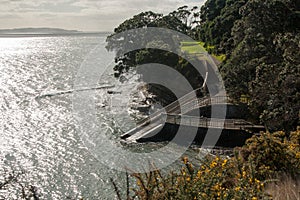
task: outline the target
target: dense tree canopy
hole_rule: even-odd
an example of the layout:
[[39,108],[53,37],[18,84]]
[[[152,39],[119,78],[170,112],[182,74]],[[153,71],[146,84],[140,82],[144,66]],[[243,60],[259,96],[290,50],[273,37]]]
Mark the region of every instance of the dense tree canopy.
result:
[[[268,0],[264,1],[256,0],[250,0],[238,8],[239,16],[234,22],[233,26],[229,32],[222,35],[232,35],[227,41],[231,41],[231,46],[222,46],[222,39],[215,39],[216,46],[223,47],[228,56],[226,61],[222,64],[221,69],[226,86],[227,91],[233,99],[239,101],[241,96],[248,96],[250,101],[249,104],[253,115],[256,119],[260,119],[269,129],[279,129],[283,128],[288,130],[296,127],[299,119],[299,99],[300,65],[299,61],[300,43],[299,9],[296,0],[292,1],[278,0]],[[226,5],[222,10],[227,10]],[[212,42],[209,38],[207,42]]]
[[239,12],[239,8],[244,5],[249,1],[247,0],[208,0],[205,4],[201,9],[201,23],[199,27],[199,40],[204,41],[207,46],[212,46],[216,47],[211,51],[214,53],[226,53],[232,48],[231,31],[235,21],[241,18],[241,16]]
[[[299,125],[300,91],[300,0],[208,0],[200,9],[196,6],[191,9],[186,6],[181,7],[167,15],[150,12],[144,12],[122,23],[108,39],[108,50],[118,50],[122,44],[123,40],[111,40],[114,34],[131,29],[144,27],[162,27],[172,29],[188,35],[205,43],[212,53],[219,54],[226,54],[226,60],[219,66],[227,91],[231,98],[238,103],[242,97],[247,97],[251,115],[248,116],[254,121],[264,123],[270,130],[283,129],[289,130],[294,129]],[[192,66],[178,55],[163,51],[146,48],[138,51],[131,52],[126,55],[116,57],[116,77],[140,63],[155,62],[171,66],[182,73],[192,84],[196,88],[203,82],[202,77],[196,76]],[[152,42],[158,45],[165,45],[160,35]]]
[[[117,51],[116,59],[115,57],[116,64],[114,68],[116,77],[118,77],[129,70],[139,65],[149,63],[159,63],[174,68],[186,78],[194,89],[199,88],[203,83],[203,78],[192,65],[180,56],[181,50],[179,49],[174,49],[175,52],[180,51],[180,53],[178,54],[162,50],[158,48],[166,45],[172,49],[174,45],[180,47],[180,42],[172,34],[168,35],[162,35],[158,34],[149,41],[149,37],[145,36],[138,36],[140,37],[136,42],[145,48],[129,52],[124,55],[122,53],[117,53],[123,49],[127,45],[131,45],[132,40],[128,38],[135,38],[135,32],[129,32],[130,36],[126,34],[126,38],[116,38],[117,34],[121,32],[138,28],[156,27],[165,28],[177,31],[187,35],[191,33],[193,25],[197,23],[197,16],[196,11],[199,7],[194,7],[190,9],[184,5],[177,10],[167,15],[163,15],[151,12],[144,12],[137,15],[132,18],[125,21],[116,28],[114,33],[107,38],[108,46],[107,44],[107,49]],[[180,83],[176,83],[177,80],[172,76],[170,81],[172,81],[180,86]],[[174,95],[169,93],[168,96],[173,97],[169,100],[174,102],[175,98]],[[159,86],[152,86],[153,90],[157,90]],[[169,91],[160,93],[166,95]],[[168,77],[166,76],[166,82]],[[161,87],[159,90],[163,90]],[[157,47],[156,49],[152,47]]]

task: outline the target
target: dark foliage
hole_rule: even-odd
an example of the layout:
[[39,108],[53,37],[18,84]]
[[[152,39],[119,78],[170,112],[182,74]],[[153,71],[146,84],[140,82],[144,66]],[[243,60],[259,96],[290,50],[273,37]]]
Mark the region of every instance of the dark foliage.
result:
[[228,59],[222,64],[221,69],[226,86],[227,91],[232,98],[239,102],[242,96],[249,98],[249,104],[252,116],[252,120],[262,122],[271,130],[284,129],[288,131],[296,128],[299,122],[300,94],[299,86],[300,78],[300,65],[299,61],[300,43],[300,29],[299,0],[242,0],[238,1],[226,0],[221,1],[217,0],[208,0],[205,5],[201,8],[201,17],[202,23],[200,27],[200,39],[204,41],[207,45],[213,45],[215,53],[225,53]]

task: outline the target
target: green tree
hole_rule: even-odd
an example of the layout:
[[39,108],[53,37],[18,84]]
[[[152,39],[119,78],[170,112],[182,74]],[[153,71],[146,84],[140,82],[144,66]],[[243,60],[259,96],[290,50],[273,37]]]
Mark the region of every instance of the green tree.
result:
[[232,47],[231,30],[233,26],[235,21],[241,18],[239,11],[240,8],[247,3],[248,0],[208,0],[205,4],[201,9],[201,23],[198,28],[199,32],[199,39],[204,42],[206,46],[214,46],[213,53],[228,53],[231,51]]
[[[125,21],[116,28],[114,33],[107,38],[108,43],[107,48],[110,51],[115,50],[117,53],[115,60],[116,64],[114,68],[116,77],[120,77],[124,73],[131,69],[133,69],[138,65],[148,63],[157,63],[169,66],[175,69],[188,79],[194,88],[198,88],[203,82],[201,75],[194,69],[192,65],[178,55],[170,52],[164,51],[158,48],[167,45],[171,50],[173,46],[180,46],[180,41],[177,41],[177,38],[172,35],[164,34],[156,34],[155,35],[150,42],[148,36],[139,36],[138,42],[140,46],[144,46],[145,48],[129,52],[124,55],[122,53],[122,49],[128,45],[132,45],[132,43],[136,37],[135,32],[128,32],[129,35],[117,37],[121,32],[138,28],[157,27],[171,29],[186,34],[190,33],[192,21],[194,16],[190,16],[198,9],[196,7],[192,8],[192,11],[185,6],[169,14],[164,16],[163,15],[151,12],[144,12],[137,15],[132,18]],[[175,96],[170,91],[156,85],[157,86],[149,87],[154,90],[149,92],[159,91],[158,97],[164,98],[166,96],[170,97],[166,103],[176,100]],[[174,77],[171,81],[172,81],[176,84],[180,85]],[[182,50],[180,49],[174,49],[175,52]],[[153,48],[157,46],[157,50]]]
[[270,0],[263,1],[255,0],[251,0],[240,9],[241,19],[236,21],[231,32],[233,44],[233,49],[228,60],[221,67],[227,90],[231,97],[238,101],[242,94],[250,97],[250,107],[255,119],[259,117],[264,124],[271,129],[284,129],[288,130],[296,128],[299,117],[299,90],[291,85],[297,86],[299,81],[299,52],[300,48],[299,43],[299,11],[294,7],[290,7],[292,0],[286,5],[286,1],[276,0],[278,1]]
[[300,59],[299,61],[300,53],[300,34],[286,33],[277,36],[274,41],[278,51],[282,52],[283,62],[270,65],[262,64],[257,67],[255,79],[250,88],[250,93],[252,97],[252,100],[250,105],[256,116],[260,116],[261,121],[267,125],[272,130],[276,130],[280,129],[291,130],[295,128],[299,122],[300,98]]

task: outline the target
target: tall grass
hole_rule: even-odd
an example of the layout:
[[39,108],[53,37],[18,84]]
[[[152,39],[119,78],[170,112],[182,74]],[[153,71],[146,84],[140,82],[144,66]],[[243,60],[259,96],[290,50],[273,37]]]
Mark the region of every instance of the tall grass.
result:
[[266,189],[266,193],[273,197],[273,200],[300,200],[300,179],[293,179],[291,176],[287,175],[283,175],[280,179],[272,181],[271,183],[267,184]]
[[[200,199],[209,199],[230,200],[234,199],[249,200],[267,199],[290,200],[299,200],[300,155],[300,130],[287,135],[283,132],[269,133],[263,133],[259,136],[254,136],[248,140],[244,147],[235,149],[234,156],[230,157],[214,156],[208,156],[196,167],[185,156],[182,160],[182,168],[165,175],[161,174],[160,170],[154,170],[150,172],[142,174],[130,174],[136,181],[136,185],[127,189],[132,192],[127,194],[126,200],[133,199],[149,200],[164,199],[189,199],[193,200]],[[115,184],[118,199],[122,199]]]

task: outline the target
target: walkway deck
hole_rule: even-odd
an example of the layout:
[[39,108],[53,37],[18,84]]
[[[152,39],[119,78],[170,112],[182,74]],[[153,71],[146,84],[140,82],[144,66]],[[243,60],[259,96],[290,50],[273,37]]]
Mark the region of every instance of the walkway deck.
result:
[[142,138],[146,138],[158,133],[163,127],[165,123],[170,124],[186,126],[202,128],[213,128],[229,130],[261,130],[265,127],[262,126],[254,125],[242,119],[217,119],[192,116],[184,115],[193,110],[212,105],[221,104],[229,104],[230,100],[227,96],[219,96],[199,98],[195,98],[195,93],[198,90],[195,90],[176,101],[170,104],[164,108],[154,113],[148,117],[138,123],[138,126],[124,134],[120,137],[127,143],[134,143]]

